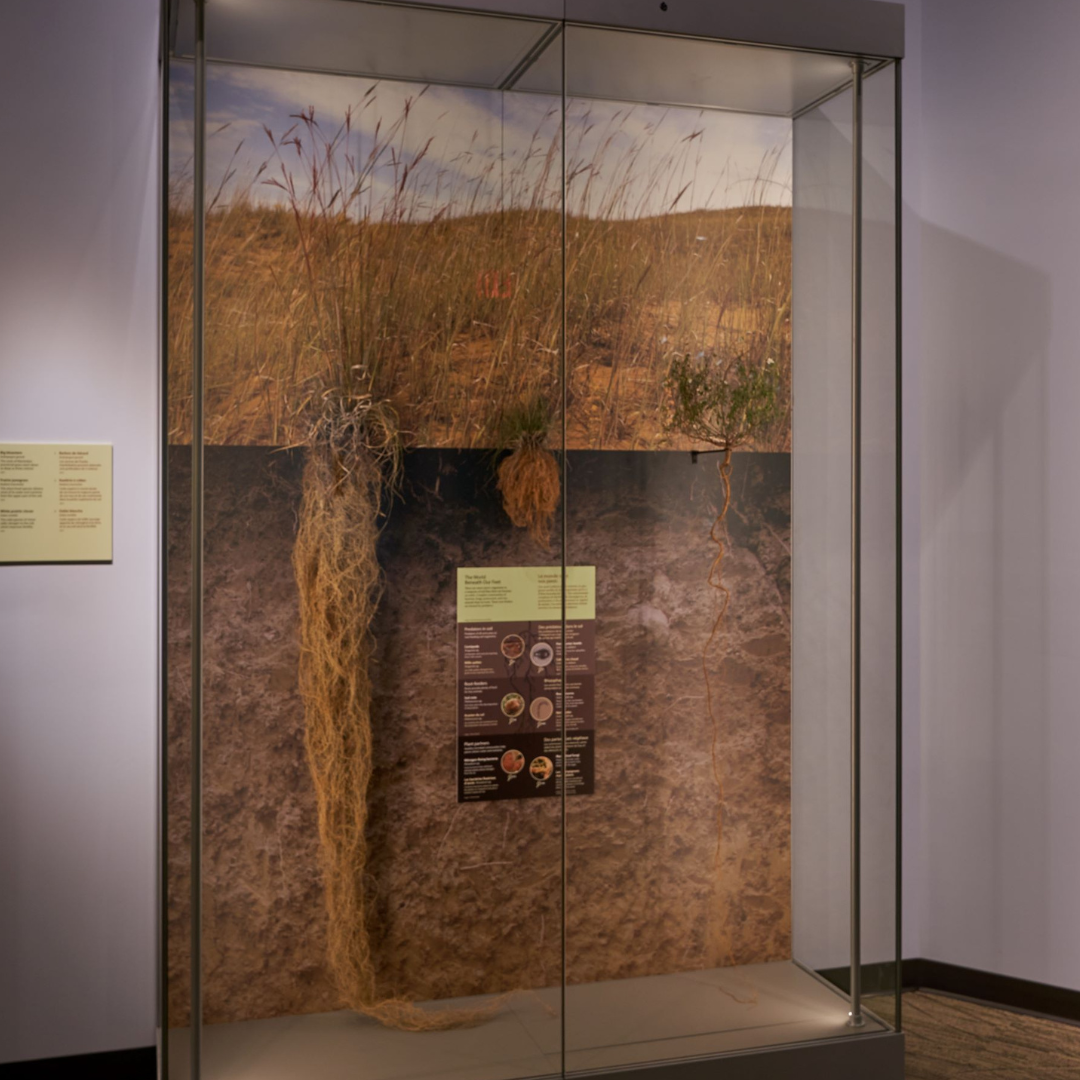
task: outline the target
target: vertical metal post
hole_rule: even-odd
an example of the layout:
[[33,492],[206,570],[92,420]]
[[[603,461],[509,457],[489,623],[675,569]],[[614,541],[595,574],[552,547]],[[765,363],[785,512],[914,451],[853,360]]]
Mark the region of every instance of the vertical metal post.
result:
[[168,707],[167,571],[168,563],[168,289],[168,229],[170,38],[170,0],[159,0],[160,34],[159,42],[160,130],[159,181],[160,207],[158,284],[159,386],[158,448],[159,468],[157,602],[157,708],[158,712],[157,809],[157,901],[156,952],[158,969],[156,982],[158,1038],[157,1053],[157,1075],[160,1080],[169,1080],[168,963]]
[[561,722],[560,771],[562,781],[560,818],[561,828],[561,944],[560,1021],[561,1074],[566,1076],[567,1054],[567,1022],[566,1009],[568,970],[567,953],[568,944],[567,923],[568,871],[567,803],[568,793],[567,687],[566,660],[568,509],[568,456],[567,452],[568,412],[567,357],[568,347],[567,296],[567,165],[566,150],[567,128],[567,4],[564,0],[562,25],[560,36],[561,83],[560,182],[561,204],[561,350],[560,365],[561,389],[562,503],[561,534],[562,594],[562,655],[560,663]]
[[903,335],[902,312],[903,268],[902,109],[902,63],[897,59],[894,69],[895,202],[894,207],[895,279],[895,407],[896,469],[895,602],[895,664],[896,696],[895,727],[896,751],[895,912],[895,1028],[902,1030],[903,952],[903,701],[903,508]]
[[191,505],[192,579],[191,610],[191,782],[190,844],[191,862],[191,1079],[201,1080],[202,1048],[202,969],[201,958],[202,898],[202,794],[203,648],[204,399],[205,210],[206,136],[205,0],[195,0],[195,30],[193,260],[193,351],[192,356]]
[[850,860],[851,969],[850,980],[851,1004],[850,1026],[861,1027],[865,1023],[861,1002],[861,538],[862,342],[863,94],[864,61],[857,59],[852,61],[853,82],[852,103],[852,305],[851,526],[851,843]]

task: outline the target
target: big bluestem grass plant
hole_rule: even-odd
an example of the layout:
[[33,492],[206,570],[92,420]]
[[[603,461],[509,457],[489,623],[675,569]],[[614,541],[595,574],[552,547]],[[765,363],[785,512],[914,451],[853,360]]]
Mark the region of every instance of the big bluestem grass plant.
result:
[[[295,232],[293,279],[300,283],[293,302],[308,323],[309,344],[318,359],[301,412],[311,418],[303,440],[307,450],[299,524],[293,559],[300,601],[301,647],[299,682],[305,709],[305,739],[318,810],[321,860],[328,917],[328,959],[347,1006],[390,1027],[416,1032],[470,1026],[491,1017],[502,1002],[481,1009],[427,1010],[378,988],[372,940],[372,900],[367,880],[369,792],[373,769],[372,692],[371,672],[375,648],[373,623],[384,585],[376,548],[387,503],[396,493],[402,450],[400,418],[393,402],[394,384],[377,344],[386,327],[368,319],[368,223],[357,208],[370,188],[373,170],[384,149],[376,144],[366,162],[339,167],[337,140],[347,141],[351,120],[331,136],[325,137],[311,112],[299,114],[296,128],[279,140],[267,132],[282,168],[268,181],[286,194]],[[292,150],[306,172],[310,185],[302,194],[283,158]],[[422,162],[426,147],[394,179],[395,191],[405,193],[410,169]],[[395,201],[385,212],[399,220],[406,210]]]

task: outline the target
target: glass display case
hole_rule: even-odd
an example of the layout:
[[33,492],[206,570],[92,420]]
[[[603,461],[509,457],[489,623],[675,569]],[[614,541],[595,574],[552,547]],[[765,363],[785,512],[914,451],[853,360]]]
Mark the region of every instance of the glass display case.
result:
[[163,240],[161,1074],[177,1080],[499,1080],[590,1075],[690,1078],[900,1078],[898,800],[899,503],[898,114],[903,8],[867,0],[769,0],[755,5],[651,0],[165,0]]

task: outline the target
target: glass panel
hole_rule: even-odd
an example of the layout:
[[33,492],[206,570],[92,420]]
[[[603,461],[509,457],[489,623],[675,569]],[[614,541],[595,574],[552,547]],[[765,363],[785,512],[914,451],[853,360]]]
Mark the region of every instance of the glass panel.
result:
[[[800,363],[796,366],[795,479],[795,632],[793,662],[794,941],[796,957],[846,991],[850,989],[850,661],[851,417],[850,413],[852,104],[850,90],[797,119],[795,126],[795,347]],[[895,68],[890,65],[868,76],[863,83],[862,404],[861,565],[861,864],[862,983],[868,1009],[891,1022],[895,1012],[879,995],[897,993],[896,907],[896,343]]]
[[[466,14],[362,0],[304,0],[313,31],[298,32],[294,0],[222,0],[208,8],[205,428],[203,1076],[217,1080],[308,1078],[522,1080],[883,1030],[872,998],[866,1027],[848,1026],[850,967],[852,99],[846,58],[573,26],[543,19]],[[863,447],[863,929],[866,993],[895,988],[895,326],[894,73],[886,67],[866,80]],[[192,311],[191,65],[177,60],[172,75],[169,307],[169,924],[171,1024],[189,1024]],[[186,1031],[177,1027],[173,1075],[188,1075]]]
[[169,72],[168,192],[167,219],[167,291],[164,299],[167,316],[166,422],[167,436],[167,573],[165,593],[167,660],[165,709],[167,742],[164,749],[166,766],[166,891],[162,911],[167,977],[166,1013],[168,1026],[169,1077],[184,1080],[192,1074],[190,1014],[191,964],[190,890],[191,886],[191,712],[191,397],[193,297],[193,207],[192,166],[194,113],[193,64],[173,59]]
[[[799,961],[816,936],[840,929],[841,965],[846,961],[849,866],[850,598],[851,144],[851,91],[822,107],[828,137],[807,147],[791,120],[712,109],[629,105],[590,82],[588,100],[570,95],[567,101],[569,562],[596,566],[595,792],[567,804],[567,1069],[576,1072],[850,1035],[848,1001]],[[678,75],[685,87],[707,84],[701,64],[770,71],[771,51],[694,42]],[[583,83],[593,30],[569,29],[567,86]],[[793,846],[800,867],[825,854],[819,876],[829,903],[792,877]],[[639,35],[640,82],[653,80],[651,62],[676,46]],[[793,770],[794,741],[820,758],[818,776]],[[840,821],[836,834],[818,835],[818,817]]]
[[[562,357],[561,99],[532,94],[211,64],[207,76],[205,674],[203,875],[204,1077],[220,1080],[322,1078],[508,1080],[561,1072],[562,852],[559,782]],[[468,19],[480,47],[485,26],[501,41],[506,21]],[[349,10],[382,20],[383,6],[347,2]],[[409,25],[424,42],[431,30],[415,12]],[[500,568],[534,568],[520,578]]]
[[794,125],[794,373],[793,464],[794,504],[792,685],[793,955],[809,969],[830,972],[846,988],[851,962],[850,884],[851,848],[851,592],[852,185],[852,98],[850,89],[797,118]]
[[[207,7],[209,60],[287,70],[320,71],[347,75],[503,89],[523,62],[548,41],[562,17],[563,0],[533,0],[515,4],[516,13],[534,18],[504,18],[439,10],[430,6],[422,10],[390,3],[357,7],[341,0],[216,0]],[[194,49],[194,18],[182,7],[177,27],[177,54],[191,57]],[[557,80],[550,92],[558,94],[561,82]]]
[[[848,62],[843,58],[814,53],[774,49],[763,50],[711,41],[619,31],[597,27],[575,27],[567,42],[567,87],[570,97],[727,110],[788,117],[851,80]],[[523,74],[518,84],[522,89],[556,93],[561,83],[560,55],[549,49]]]
[[863,985],[868,1007],[890,1020],[894,1019],[888,998],[899,993],[897,958],[897,704],[897,431],[897,375],[896,67],[890,64],[864,81],[863,166],[863,457],[862,520],[863,524],[862,869]]

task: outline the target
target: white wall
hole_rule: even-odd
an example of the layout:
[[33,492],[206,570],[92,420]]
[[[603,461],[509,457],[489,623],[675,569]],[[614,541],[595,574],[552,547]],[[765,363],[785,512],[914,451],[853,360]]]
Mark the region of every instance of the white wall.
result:
[[26,0],[4,5],[0,48],[0,440],[112,441],[115,445],[115,560],[112,566],[0,567],[0,1062],[153,1044],[154,1038],[155,723],[156,394],[157,38],[157,0]]
[[925,856],[924,954],[940,960],[1080,989],[1080,842],[1080,698],[1075,680],[1080,669],[1080,438],[1080,198],[1076,104],[1080,99],[1080,5],[1068,0],[923,0],[921,213],[922,325],[917,355],[921,422],[921,674],[922,845]]

